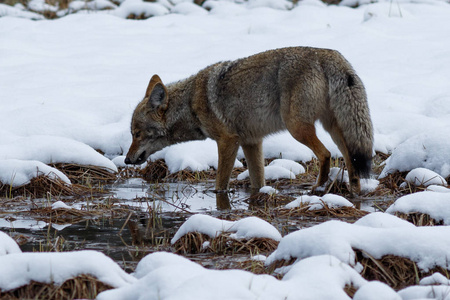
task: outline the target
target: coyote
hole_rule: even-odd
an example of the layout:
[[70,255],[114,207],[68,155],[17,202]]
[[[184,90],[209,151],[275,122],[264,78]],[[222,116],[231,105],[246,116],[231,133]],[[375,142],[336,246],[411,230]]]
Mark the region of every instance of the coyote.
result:
[[330,153],[316,136],[314,121],[319,120],[342,152],[348,171],[351,191],[360,192],[359,178],[368,176],[371,170],[373,131],[365,90],[362,82],[346,59],[336,50],[305,47],[292,47],[271,50],[233,61],[220,62],[209,66],[188,78],[165,86],[157,74],[151,78],[143,100],[138,104],[132,116],[131,131],[133,140],[125,160],[126,164],[142,164],[153,153],[175,143],[211,138],[217,142],[219,159],[216,182],[216,192],[226,192],[239,145],[243,149],[249,172],[252,189],[256,191],[265,185],[262,140],[267,135],[287,129],[296,140],[310,148],[319,160],[320,170],[314,190],[323,190],[327,184],[330,167]]

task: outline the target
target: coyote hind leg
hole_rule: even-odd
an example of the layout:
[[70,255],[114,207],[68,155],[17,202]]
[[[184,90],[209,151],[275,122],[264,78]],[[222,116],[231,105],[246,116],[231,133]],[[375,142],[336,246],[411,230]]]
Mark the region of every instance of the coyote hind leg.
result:
[[317,137],[315,128],[314,124],[306,123],[304,122],[295,121],[287,123],[287,127],[291,134],[296,140],[310,148],[319,160],[319,173],[316,184],[312,187],[312,192],[314,192],[320,188],[325,188],[325,184],[327,183],[330,169],[330,160],[331,154]]

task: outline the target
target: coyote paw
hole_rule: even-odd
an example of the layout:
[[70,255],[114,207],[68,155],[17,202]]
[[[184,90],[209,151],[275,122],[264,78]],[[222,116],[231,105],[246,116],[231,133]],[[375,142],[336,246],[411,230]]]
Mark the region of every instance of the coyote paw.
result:
[[329,186],[328,182],[322,185],[319,185],[317,184],[312,187],[311,194],[320,196],[325,194],[327,190],[328,184]]

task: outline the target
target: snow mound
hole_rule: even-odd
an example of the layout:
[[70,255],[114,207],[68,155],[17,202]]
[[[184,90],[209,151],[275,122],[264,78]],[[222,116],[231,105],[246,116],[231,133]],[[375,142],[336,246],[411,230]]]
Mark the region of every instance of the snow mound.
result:
[[31,179],[42,175],[48,177],[52,179],[59,179],[68,184],[72,184],[71,183],[68,177],[60,171],[43,163],[39,161],[31,160],[27,160],[7,159],[5,160],[0,160],[0,182],[3,184],[11,185],[12,187],[16,187],[24,185],[29,183]]
[[324,223],[288,234],[280,242],[277,249],[267,259],[265,264],[269,265],[278,260],[289,260],[293,258],[302,259],[313,256],[327,254],[335,256],[343,262],[355,266],[356,262],[354,249],[359,249],[368,253],[377,259],[389,254],[396,256],[404,257],[416,262],[418,267],[425,272],[436,266],[448,268],[448,257],[450,257],[450,226],[415,227],[374,228],[337,221],[329,221]]
[[304,300],[308,299],[323,300],[333,299],[338,300],[349,300],[344,290],[345,285],[351,285],[358,288],[367,283],[355,270],[331,256],[319,256],[306,259],[295,264],[285,275],[281,281],[269,275],[256,275],[246,271],[238,270],[211,270],[203,267],[182,257],[169,253],[153,253],[143,258],[136,268],[139,272],[139,280],[133,284],[117,289],[106,291],[98,295],[98,300],[139,299],[182,299],[186,300],[209,299],[223,300],[228,299],[254,300],[258,299],[269,300],[295,299]]
[[399,198],[386,210],[386,213],[392,214],[399,213],[407,214],[412,213],[419,213],[428,214],[432,218],[438,221],[443,221],[443,224],[450,225],[450,193],[444,193],[425,191],[407,195]]
[[81,142],[69,138],[54,136],[34,135],[22,138],[13,138],[5,143],[0,142],[0,159],[36,160],[46,164],[57,163],[71,163],[83,165],[91,165],[105,168],[113,172],[117,172],[117,168],[113,162],[89,146]]
[[[165,148],[157,152],[150,156],[151,160],[164,159],[168,167],[170,173],[174,173],[186,169],[193,171],[204,171],[209,169],[212,167],[217,169],[218,165],[218,156],[217,143],[209,138],[203,141],[194,141],[176,144]],[[242,167],[243,165],[237,159],[235,162],[234,167]]]
[[427,169],[425,168],[415,168],[408,173],[405,179],[410,183],[417,186],[422,186],[427,187],[431,185],[439,185],[446,186],[447,184],[446,180],[441,176],[435,172]]
[[402,298],[390,287],[386,284],[378,281],[373,281],[364,285],[359,289],[358,289],[353,298],[353,300],[381,300],[379,299],[388,300],[402,300]]
[[0,273],[0,289],[5,290],[11,290],[28,284],[32,281],[58,285],[71,278],[84,274],[88,274],[93,276],[104,283],[116,287],[120,287],[128,285],[136,280],[135,278],[124,271],[110,258],[100,252],[88,250],[82,251],[54,253],[17,253],[0,256],[0,264],[2,267]]
[[331,208],[354,207],[352,203],[343,197],[338,195],[332,194],[327,194],[321,197],[304,195],[297,198],[291,202],[286,205],[285,208],[290,209],[298,207],[302,205],[310,205],[309,210],[318,210],[324,208],[324,204]]
[[267,222],[256,217],[250,217],[235,221],[229,221],[221,220],[207,215],[197,214],[190,217],[187,221],[182,224],[170,242],[174,245],[181,237],[190,232],[197,232],[205,234],[212,238],[216,237],[220,234],[226,232],[232,233],[229,237],[237,239],[264,238],[269,238],[277,241],[281,240],[281,235],[277,229]]
[[442,137],[448,136],[448,127],[443,130],[436,130],[433,132],[422,133],[411,137],[402,143],[393,151],[391,156],[385,161],[385,166],[380,175],[379,178],[383,178],[389,174],[398,171],[402,172],[411,170],[417,168],[425,168],[433,171],[445,178],[450,175],[450,139]]
[[0,232],[0,257],[6,255],[14,253],[21,253],[21,251],[18,245],[10,236],[5,233],[1,231]]
[[305,173],[305,168],[300,164],[292,160],[284,159],[276,159],[269,163],[269,166],[278,166],[286,169],[290,171],[296,175],[298,175],[302,173]]
[[274,188],[270,186],[265,186],[261,188],[260,188],[259,192],[262,193],[271,195],[278,194],[278,190],[277,190]]
[[17,7],[12,7],[12,6],[1,3],[0,4],[0,17],[8,16],[15,17],[24,18],[34,20],[42,20],[45,18],[41,15],[33,12],[25,11]]
[[355,225],[364,226],[375,228],[385,228],[406,227],[411,227],[409,228],[415,227],[415,225],[407,221],[390,214],[386,213],[379,212],[375,212],[367,215],[361,218],[354,223]]

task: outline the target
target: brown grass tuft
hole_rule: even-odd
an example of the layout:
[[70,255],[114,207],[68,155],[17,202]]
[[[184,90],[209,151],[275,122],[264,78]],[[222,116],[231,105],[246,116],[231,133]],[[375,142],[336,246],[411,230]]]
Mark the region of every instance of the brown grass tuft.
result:
[[290,209],[280,208],[279,216],[284,216],[288,218],[295,216],[316,217],[325,217],[341,219],[345,219],[360,218],[368,214],[369,212],[358,209],[354,207],[342,207],[334,208],[330,207],[325,203],[323,201],[322,205],[322,209],[310,210],[311,204],[303,204],[298,207]]
[[228,253],[232,254],[235,253],[261,253],[274,251],[277,247],[279,242],[273,240],[268,238],[252,238],[248,240],[230,238],[230,233],[223,233],[215,238],[211,238],[204,234],[196,232],[190,232],[179,239],[174,245],[175,251],[182,254],[193,254],[210,252],[223,254]]
[[53,284],[49,284],[34,282],[34,281],[27,285],[13,290],[4,292],[0,290],[0,298],[6,300],[33,299],[50,299],[55,300],[78,299],[95,299],[100,292],[114,288],[103,283],[94,277],[89,275],[81,275],[66,281],[60,286],[57,286]]
[[143,179],[150,183],[171,182],[178,182],[183,181],[189,183],[197,183],[212,180],[214,180],[216,174],[215,170],[211,169],[207,171],[200,171],[182,170],[174,173],[170,173],[167,165],[164,160],[160,159],[155,161],[149,161],[146,167],[140,171],[141,175]]
[[5,195],[6,198],[10,198],[20,196],[35,198],[39,198],[46,197],[50,195],[57,196],[61,196],[82,195],[87,193],[92,190],[88,188],[80,185],[75,184],[69,185],[59,179],[55,179],[42,175],[31,179],[29,183],[22,186],[14,187],[8,185],[4,185],[0,183],[0,191],[1,195]]
[[99,182],[108,182],[113,181],[117,179],[117,174],[108,169],[103,167],[87,165],[71,164],[60,163],[51,165],[62,172],[70,179],[72,183],[86,185],[91,186]]
[[428,226],[445,225],[443,221],[443,220],[438,221],[432,218],[431,217],[430,215],[422,213],[417,212],[405,214],[396,212],[398,213],[395,213],[396,216],[405,220],[412,223],[417,226]]
[[276,207],[281,205],[285,205],[290,202],[294,200],[295,198],[291,196],[278,194],[256,193],[255,193],[248,198],[249,205],[253,208],[258,207]]
[[386,255],[379,259],[376,259],[367,252],[356,250],[358,261],[362,264],[364,268],[361,274],[366,280],[377,280],[385,283],[397,290],[413,285],[417,285],[421,279],[432,274],[437,272],[441,273],[445,276],[448,276],[448,271],[441,267],[437,267],[427,272],[420,271],[415,262],[414,262],[407,258],[390,255]]

